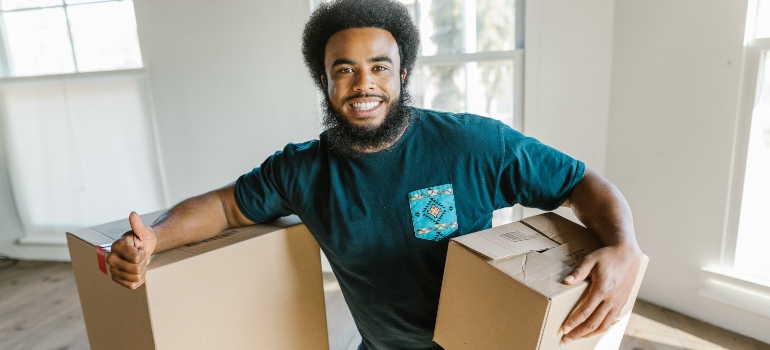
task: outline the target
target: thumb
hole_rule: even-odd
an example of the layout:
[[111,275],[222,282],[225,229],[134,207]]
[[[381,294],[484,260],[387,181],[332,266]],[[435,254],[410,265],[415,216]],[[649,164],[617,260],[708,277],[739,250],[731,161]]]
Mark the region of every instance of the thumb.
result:
[[594,260],[586,259],[568,275],[564,278],[563,282],[566,284],[572,285],[580,282],[585,280],[590,274],[595,264]]
[[146,226],[140,216],[136,212],[132,212],[129,216],[129,222],[132,230],[139,241],[134,240],[134,246],[138,248],[141,247],[141,241],[151,238],[153,234],[152,230]]

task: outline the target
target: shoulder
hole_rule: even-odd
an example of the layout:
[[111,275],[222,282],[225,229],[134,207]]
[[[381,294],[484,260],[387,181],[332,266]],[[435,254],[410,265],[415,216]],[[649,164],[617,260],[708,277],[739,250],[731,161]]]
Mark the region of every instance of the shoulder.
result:
[[284,147],[283,151],[279,152],[287,156],[298,157],[304,157],[313,156],[318,153],[320,141],[318,140],[312,140],[301,143],[289,143]]
[[421,122],[430,128],[438,128],[459,133],[489,135],[491,133],[499,133],[508,126],[498,120],[470,113],[457,113],[438,111],[418,108],[414,108],[415,112],[419,114]]
[[509,140],[524,137],[521,133],[515,130],[498,120],[470,113],[455,113],[438,111],[426,109],[414,108],[414,110],[419,116],[420,122],[423,126],[424,132],[434,132],[441,135],[450,136],[457,141],[466,140],[476,143],[489,143],[490,146],[499,146],[503,140]]
[[282,150],[278,151],[267,159],[263,165],[271,166],[274,170],[281,171],[295,172],[310,168],[317,162],[319,155],[319,140],[312,140],[300,143],[288,143]]

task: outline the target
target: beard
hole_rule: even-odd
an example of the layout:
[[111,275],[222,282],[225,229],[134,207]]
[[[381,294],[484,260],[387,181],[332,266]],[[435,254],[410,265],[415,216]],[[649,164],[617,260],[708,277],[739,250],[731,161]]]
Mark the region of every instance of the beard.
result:
[[[402,84],[400,96],[389,106],[383,121],[379,126],[360,126],[354,125],[345,120],[340,111],[333,106],[327,93],[324,93],[322,126],[327,133],[331,150],[341,157],[354,158],[360,158],[364,154],[362,150],[377,149],[393,144],[401,135],[405,127],[412,120],[407,105],[412,98]],[[376,95],[362,93],[346,99],[374,96]],[[377,95],[385,102],[389,101],[386,96]]]

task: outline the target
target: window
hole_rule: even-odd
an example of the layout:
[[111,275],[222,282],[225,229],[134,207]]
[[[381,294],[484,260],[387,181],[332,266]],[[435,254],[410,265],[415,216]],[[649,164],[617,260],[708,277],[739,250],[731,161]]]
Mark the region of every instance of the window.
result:
[[143,67],[132,0],[0,0],[0,97],[3,101],[0,111],[0,147],[6,155],[12,195],[24,234],[18,244],[63,244],[65,231],[125,218],[130,211],[149,212],[162,208],[165,201],[152,124],[150,100],[146,87]]
[[5,77],[31,76],[139,68],[143,67],[133,8],[133,0],[2,0],[0,8],[5,53],[0,59]]
[[766,281],[770,286],[770,256],[765,252],[770,243],[770,220],[767,215],[770,211],[770,0],[760,0],[757,4],[753,32],[750,28],[746,49],[747,53],[744,78],[750,86],[745,89],[744,112],[748,121],[748,136],[744,135],[742,142],[746,144],[745,165],[741,195],[733,271]]
[[747,18],[744,67],[740,109],[735,144],[735,152],[732,170],[733,181],[730,196],[730,201],[720,266],[713,268],[703,268],[707,283],[700,291],[702,295],[735,307],[766,317],[770,317],[770,258],[766,251],[770,241],[770,138],[770,0],[749,1],[749,14]]
[[408,7],[420,29],[421,46],[411,85],[414,104],[419,107],[454,112],[468,112],[495,118],[521,130],[521,85],[523,73],[523,52],[522,47],[523,29],[523,2],[512,0],[400,0]]

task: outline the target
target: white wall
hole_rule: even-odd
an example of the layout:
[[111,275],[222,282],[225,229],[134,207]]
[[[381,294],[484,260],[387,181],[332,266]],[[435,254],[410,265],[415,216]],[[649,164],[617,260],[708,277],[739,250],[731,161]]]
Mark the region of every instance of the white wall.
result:
[[[526,2],[524,133],[585,162],[587,166],[604,174],[609,111],[612,52],[612,33],[614,0],[595,0],[575,1],[553,0],[538,0]],[[568,208],[558,208],[557,213],[578,221]],[[522,217],[536,215],[542,211],[523,207]]]
[[615,9],[612,91],[607,148],[606,174],[625,194],[633,209],[639,242],[651,261],[640,294],[641,298],[769,343],[770,320],[705,299],[696,293],[704,283],[701,267],[719,265],[727,209],[730,167],[735,126],[737,120],[743,57],[743,41],[747,0],[650,0],[644,1],[618,0]]
[[607,124],[609,114],[610,82],[612,55],[612,32],[614,0],[589,0],[575,1],[553,0],[535,0],[526,2],[525,77],[525,105],[524,132],[585,162],[588,166],[602,173],[605,167]]
[[301,58],[301,31],[310,13],[310,5],[308,0],[271,1],[236,0],[228,1],[135,0],[135,7],[140,39],[151,88],[167,189],[171,204],[186,198],[227,184],[259,164],[268,156],[291,141],[298,142],[318,137],[316,95]]

